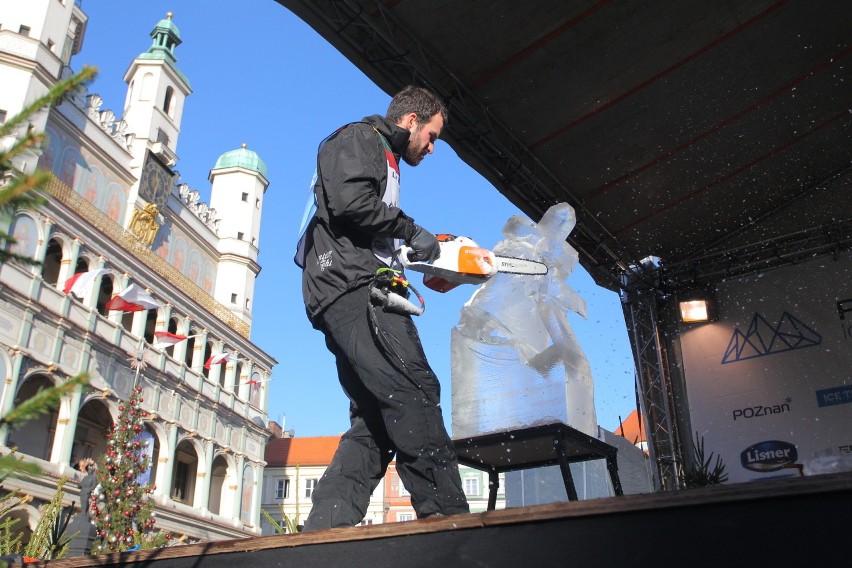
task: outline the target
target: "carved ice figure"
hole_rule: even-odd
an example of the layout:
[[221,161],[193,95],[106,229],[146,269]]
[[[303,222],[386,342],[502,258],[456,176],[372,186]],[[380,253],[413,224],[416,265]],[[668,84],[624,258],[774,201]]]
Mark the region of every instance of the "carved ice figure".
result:
[[568,309],[586,317],[585,301],[565,282],[578,263],[578,253],[565,241],[577,222],[574,210],[569,204],[557,204],[549,209],[538,224],[517,215],[509,219],[503,229],[504,239],[493,248],[496,255],[540,260],[548,266],[548,274],[539,276],[498,274],[477,289],[461,311],[459,323],[452,331],[452,420],[454,437],[460,438],[498,431],[560,421],[594,437],[598,436],[593,394],[593,381],[589,364],[572,330],[567,315]]

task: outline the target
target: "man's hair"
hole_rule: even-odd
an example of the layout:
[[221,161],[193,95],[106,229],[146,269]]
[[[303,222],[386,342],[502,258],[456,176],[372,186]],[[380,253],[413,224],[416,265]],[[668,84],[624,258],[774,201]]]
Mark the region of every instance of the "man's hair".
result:
[[408,85],[393,97],[386,114],[385,118],[391,122],[396,123],[405,115],[412,112],[416,114],[420,123],[428,122],[436,114],[440,113],[446,123],[448,119],[446,106],[436,94],[425,88],[412,85]]

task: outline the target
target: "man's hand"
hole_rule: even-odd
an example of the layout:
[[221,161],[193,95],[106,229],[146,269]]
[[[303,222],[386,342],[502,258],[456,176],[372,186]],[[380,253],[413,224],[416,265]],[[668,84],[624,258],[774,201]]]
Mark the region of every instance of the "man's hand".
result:
[[438,258],[440,254],[440,247],[437,238],[431,233],[419,226],[415,226],[416,229],[412,236],[405,243],[412,249],[408,259],[413,262],[430,262]]

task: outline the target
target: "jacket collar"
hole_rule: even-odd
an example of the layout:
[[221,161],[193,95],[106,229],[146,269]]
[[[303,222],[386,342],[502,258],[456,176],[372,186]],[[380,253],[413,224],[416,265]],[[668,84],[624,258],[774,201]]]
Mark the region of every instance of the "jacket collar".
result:
[[397,156],[402,155],[406,148],[410,137],[409,131],[398,126],[390,122],[380,115],[373,115],[364,118],[363,121],[368,123],[375,127],[385,138],[388,142],[393,153]]

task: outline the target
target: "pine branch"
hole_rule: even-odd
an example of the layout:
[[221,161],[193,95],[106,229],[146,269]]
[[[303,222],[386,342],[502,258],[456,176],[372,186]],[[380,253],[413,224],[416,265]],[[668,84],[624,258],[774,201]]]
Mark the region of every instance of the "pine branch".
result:
[[[4,479],[8,476],[14,473],[16,476],[23,475],[38,475],[41,471],[39,467],[35,464],[21,461],[21,459],[16,457],[12,454],[0,456],[0,473]],[[2,509],[0,509],[0,517],[2,517]]]
[[71,378],[59,385],[45,389],[41,389],[32,397],[20,404],[0,419],[0,425],[14,425],[34,418],[47,412],[58,405],[62,396],[80,386],[88,384],[89,378],[87,374],[82,374]]
[[92,66],[84,66],[80,72],[68,78],[58,82],[43,96],[21,110],[21,112],[9,119],[4,123],[0,125],[0,137],[8,135],[12,133],[22,124],[28,120],[31,116],[47,106],[57,101],[64,95],[80,88],[94,78],[97,72],[97,68]]

